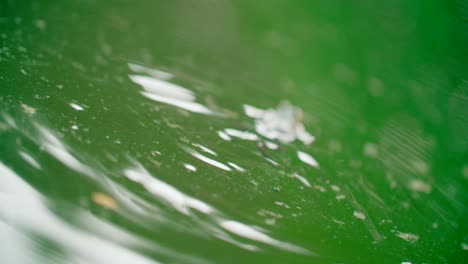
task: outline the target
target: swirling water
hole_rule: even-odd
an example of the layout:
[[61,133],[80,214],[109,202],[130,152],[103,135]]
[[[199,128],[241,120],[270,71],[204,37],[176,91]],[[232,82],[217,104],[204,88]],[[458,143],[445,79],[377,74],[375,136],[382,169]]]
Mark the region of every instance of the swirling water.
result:
[[376,263],[463,262],[468,245],[467,214],[467,85],[465,40],[456,12],[444,5],[397,2],[377,9],[367,2],[342,10],[346,4],[336,1],[298,5],[284,1],[272,1],[269,6],[246,2],[217,1],[145,1],[116,5],[87,1],[24,4],[10,0],[1,15],[0,92],[0,254],[7,263]]

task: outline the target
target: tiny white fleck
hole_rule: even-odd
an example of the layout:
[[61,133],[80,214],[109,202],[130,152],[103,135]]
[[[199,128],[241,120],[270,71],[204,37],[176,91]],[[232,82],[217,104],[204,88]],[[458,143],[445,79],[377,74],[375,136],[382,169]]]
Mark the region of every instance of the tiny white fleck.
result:
[[71,128],[74,130],[78,130],[80,128],[76,125],[73,125]]
[[337,195],[336,198],[336,200],[344,200],[346,198],[345,195],[344,195],[340,194],[342,195]]
[[266,141],[265,144],[269,149],[275,150],[279,148],[280,147],[276,144],[272,142]]
[[45,21],[41,19],[36,19],[34,23],[37,28],[42,30],[45,29],[46,26],[46,22]]
[[361,220],[367,219],[366,218],[366,217],[364,213],[358,211],[354,211],[353,214],[353,216]]
[[184,163],[183,165],[187,170],[195,172],[197,170],[196,167],[190,164],[188,164]]
[[468,244],[464,243],[463,242],[461,246],[463,250],[468,250]]
[[24,114],[25,112],[26,114],[31,116],[35,114],[36,113],[36,109],[32,107],[25,104],[21,104],[21,106],[23,110]]
[[289,205],[286,204],[286,203],[279,201],[275,201],[275,204],[282,207],[289,209],[290,208]]
[[370,143],[366,143],[364,146],[364,154],[369,157],[374,158],[376,158],[378,155],[378,148],[376,144]]
[[71,107],[78,111],[83,111],[84,109],[83,107],[75,103],[71,103],[69,104],[70,106]]
[[310,155],[306,153],[301,151],[297,151],[297,155],[300,160],[309,165],[316,168],[319,168],[319,165],[317,161]]
[[224,132],[222,131],[217,131],[218,136],[224,140],[227,141],[231,141],[231,137]]
[[430,193],[432,189],[432,186],[429,184],[425,182],[418,179],[412,179],[409,184],[409,188],[414,191],[419,192]]
[[314,185],[314,188],[318,190],[323,193],[324,192],[326,192],[326,189],[322,186],[318,185]]
[[397,232],[396,235],[397,236],[406,241],[410,243],[415,243],[418,239],[419,241],[419,236],[414,234],[409,233]]
[[238,165],[232,162],[228,162],[229,165],[235,169],[240,172],[245,172],[246,170]]

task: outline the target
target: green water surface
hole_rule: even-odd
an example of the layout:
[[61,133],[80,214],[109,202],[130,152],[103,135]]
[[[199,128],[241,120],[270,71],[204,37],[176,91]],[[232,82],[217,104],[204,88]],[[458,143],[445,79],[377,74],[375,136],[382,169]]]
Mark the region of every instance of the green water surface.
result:
[[[372,1],[282,1],[175,0],[105,1],[82,0],[64,1],[24,1],[0,0],[0,263],[467,263],[468,259],[468,6],[465,1],[420,0]],[[313,143],[300,139],[300,126],[315,139]]]

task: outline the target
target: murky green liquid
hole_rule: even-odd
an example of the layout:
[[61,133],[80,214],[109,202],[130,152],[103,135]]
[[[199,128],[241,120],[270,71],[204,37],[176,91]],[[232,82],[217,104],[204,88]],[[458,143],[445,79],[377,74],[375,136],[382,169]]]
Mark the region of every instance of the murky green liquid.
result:
[[462,1],[399,1],[374,3],[370,1],[303,1],[200,1],[45,1],[38,2],[2,1],[0,7],[0,263],[463,263],[467,261],[468,237],[467,193],[468,175],[468,50],[466,14]]

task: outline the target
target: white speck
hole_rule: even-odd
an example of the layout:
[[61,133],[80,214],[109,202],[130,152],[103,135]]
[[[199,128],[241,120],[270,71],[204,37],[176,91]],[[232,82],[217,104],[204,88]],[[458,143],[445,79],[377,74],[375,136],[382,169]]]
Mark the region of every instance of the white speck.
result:
[[275,161],[267,157],[265,157],[263,158],[272,164],[276,166],[280,166],[278,165],[280,164]]
[[365,220],[366,218],[365,214],[361,212],[357,211],[354,211],[353,214],[353,216],[361,220]]
[[24,69],[20,69],[20,72],[25,75],[27,75],[27,73]]
[[218,136],[224,140],[227,141],[231,141],[231,137],[224,132],[222,131],[217,131]]
[[230,162],[228,162],[229,165],[238,171],[243,172],[247,171],[243,168],[234,163]]
[[184,163],[183,165],[187,170],[195,172],[197,170],[195,166],[188,164]]
[[337,195],[336,198],[336,200],[344,200],[346,198],[345,195],[344,195],[340,194],[342,195]]
[[231,171],[231,168],[220,162],[207,157],[197,152],[192,149],[185,147],[183,147],[186,151],[194,157],[208,164],[223,170],[227,171]]
[[21,104],[22,109],[25,114],[26,112],[26,114],[31,116],[35,114],[36,113],[36,109],[25,104]]
[[402,264],[413,264],[410,262],[405,262],[407,261],[400,263]]
[[339,187],[335,185],[332,185],[330,186],[333,191],[338,192],[341,190],[340,187]]
[[275,204],[282,207],[289,209],[290,207],[290,206],[283,202],[279,201],[275,201]]
[[463,250],[468,250],[468,244],[464,243],[462,243],[461,246]]
[[438,223],[433,223],[432,226],[433,229],[437,229],[438,227]]
[[279,148],[280,147],[276,144],[272,142],[266,141],[265,144],[269,149],[275,150]]
[[367,157],[376,158],[378,155],[378,148],[376,144],[370,143],[366,143],[364,146],[364,153]]
[[37,161],[28,154],[22,151],[20,151],[19,154],[25,161],[29,163],[29,164],[37,169],[41,169],[41,167]]
[[257,140],[258,140],[258,136],[256,134],[246,131],[242,131],[234,129],[228,128],[223,131],[226,133],[226,134],[232,137],[236,137],[241,139],[254,141]]
[[71,129],[76,130],[80,129],[79,128],[77,125],[73,125],[71,128]]
[[298,175],[300,174],[294,173],[292,176],[302,182],[302,184],[306,185],[305,186],[310,188],[311,186],[311,185],[307,179],[302,176]]
[[430,193],[432,189],[431,185],[428,184],[418,179],[412,179],[409,184],[409,188],[414,191],[428,193]]
[[332,221],[338,224],[343,225],[346,223],[344,222],[339,220],[333,219],[332,220]]
[[429,172],[429,168],[428,164],[423,161],[419,160],[415,160],[417,161],[413,161],[413,166],[417,172],[423,174],[427,174]]
[[318,168],[319,168],[319,164],[318,163],[313,157],[306,153],[301,151],[297,151],[298,158],[305,163],[313,167]]
[[75,103],[71,103],[68,105],[78,111],[83,111],[84,109],[83,107]]
[[167,203],[171,205],[180,212],[185,214],[189,214],[189,209],[194,209],[200,212],[205,214],[209,214],[213,213],[215,209],[209,205],[202,201],[189,196],[183,193],[177,189],[170,185],[156,178],[149,173],[142,165],[138,164],[138,167],[130,169],[124,170],[124,175],[129,179],[135,182],[139,183],[145,188],[152,194],[157,197],[163,200]]
[[312,254],[307,250],[291,244],[279,241],[267,235],[252,227],[242,223],[236,221],[230,220],[224,220],[220,221],[219,225],[226,230],[234,234],[244,238],[264,243],[284,250],[295,252],[303,254]]
[[415,243],[418,239],[419,241],[419,236],[418,236],[414,234],[409,233],[397,232],[396,235],[397,236],[406,241],[410,243]]
[[326,190],[323,186],[318,185],[314,185],[314,188],[318,190],[323,193],[327,191]]
[[212,150],[202,145],[198,144],[191,144],[194,146],[199,148],[203,151],[212,155],[217,156],[216,152],[215,152]]
[[38,19],[34,21],[34,23],[37,28],[42,30],[45,29],[46,25],[46,22],[45,21],[41,19]]

